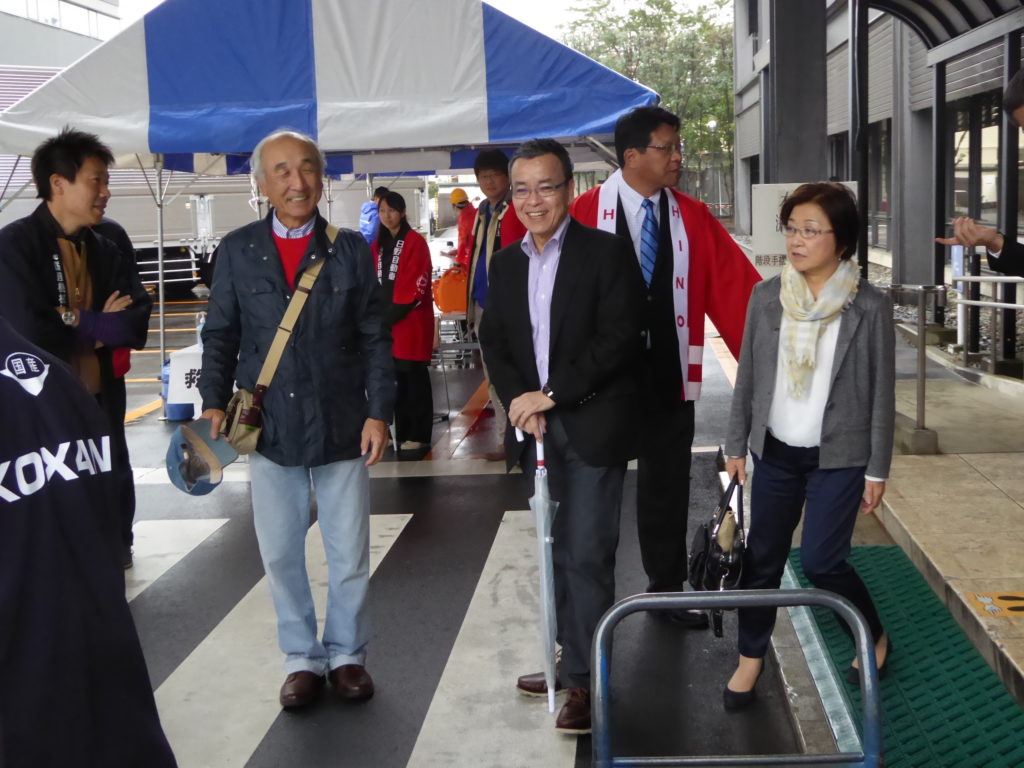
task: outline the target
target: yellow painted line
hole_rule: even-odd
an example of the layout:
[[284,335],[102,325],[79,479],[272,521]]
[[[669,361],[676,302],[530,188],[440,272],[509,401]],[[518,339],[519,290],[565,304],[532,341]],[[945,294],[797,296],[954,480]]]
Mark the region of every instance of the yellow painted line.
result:
[[206,300],[197,300],[169,301],[165,301],[165,306],[179,306],[190,305],[205,304]]
[[1024,618],[1024,593],[1004,591],[1005,592],[979,593],[967,593],[968,603],[982,617],[1006,618]]
[[128,383],[156,383],[160,382],[160,378],[127,378],[126,376],[125,381]]
[[128,423],[159,409],[164,405],[162,399],[157,399],[144,406],[135,409],[126,413],[125,418],[125,423]]

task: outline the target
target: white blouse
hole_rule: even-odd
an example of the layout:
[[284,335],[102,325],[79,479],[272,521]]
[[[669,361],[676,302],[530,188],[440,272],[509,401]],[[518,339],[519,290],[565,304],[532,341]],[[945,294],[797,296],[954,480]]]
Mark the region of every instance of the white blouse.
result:
[[786,338],[788,326],[794,322],[783,313],[781,325],[776,377],[767,425],[773,436],[782,442],[794,447],[815,447],[820,445],[823,417],[829,394],[831,375],[840,325],[843,321],[843,317],[827,325],[818,340],[816,351],[816,360],[809,389],[804,399],[794,399],[789,392],[789,383],[783,353],[781,339]]

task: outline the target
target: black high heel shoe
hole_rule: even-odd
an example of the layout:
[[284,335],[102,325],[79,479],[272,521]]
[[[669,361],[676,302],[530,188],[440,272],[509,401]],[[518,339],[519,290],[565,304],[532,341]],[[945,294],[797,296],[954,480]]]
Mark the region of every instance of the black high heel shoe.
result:
[[761,667],[755,680],[754,686],[749,691],[735,691],[726,686],[723,690],[723,703],[726,711],[736,711],[746,707],[755,701],[756,697],[756,685],[764,671],[765,665],[763,660]]
[[[894,647],[890,637],[887,633],[886,635],[886,653],[884,661],[877,668],[877,674],[878,680],[884,679],[887,673],[889,660]],[[851,684],[856,685],[860,684],[860,669],[851,665],[847,670],[846,681]]]

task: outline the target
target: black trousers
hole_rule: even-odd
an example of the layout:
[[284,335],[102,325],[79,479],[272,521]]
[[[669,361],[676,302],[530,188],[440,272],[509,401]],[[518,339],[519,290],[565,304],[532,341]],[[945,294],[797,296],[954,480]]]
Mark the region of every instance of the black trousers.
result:
[[397,442],[413,441],[430,444],[432,440],[433,412],[432,390],[427,362],[403,360],[394,358],[396,382],[395,423]]
[[645,413],[641,441],[641,451],[638,461],[637,526],[643,566],[648,577],[648,592],[682,591],[687,571],[687,530],[692,442],[694,435],[694,403],[690,401],[663,406],[655,406]]
[[124,421],[126,412],[126,390],[125,379],[121,377],[113,380],[97,397],[97,401],[107,416],[109,422],[113,453],[116,461],[119,496],[119,507],[121,539],[123,545],[130,547],[133,542],[132,526],[134,518],[136,502],[133,475],[126,438]]
[[[867,588],[847,559],[864,489],[864,466],[825,470],[818,466],[819,449],[788,446],[767,433],[762,457],[754,456],[755,466],[751,496],[751,522],[744,562],[742,589],[774,589],[780,586],[794,531],[804,511],[804,524],[801,540],[801,563],[805,574],[814,586],[834,592],[850,600],[865,617],[876,642],[884,631]],[[739,652],[746,657],[762,658],[766,652],[776,619],[776,608],[738,609]]]
[[[614,602],[615,584],[614,577],[623,487],[626,469],[625,462],[611,466],[593,466],[585,463],[573,448],[558,416],[549,411],[544,444],[550,496],[559,503],[552,525],[556,617],[558,628],[557,638],[562,647],[560,678],[564,686],[590,689],[590,659],[592,638],[601,617]],[[535,442],[531,440],[523,458],[524,475],[529,479],[532,494],[536,461]]]

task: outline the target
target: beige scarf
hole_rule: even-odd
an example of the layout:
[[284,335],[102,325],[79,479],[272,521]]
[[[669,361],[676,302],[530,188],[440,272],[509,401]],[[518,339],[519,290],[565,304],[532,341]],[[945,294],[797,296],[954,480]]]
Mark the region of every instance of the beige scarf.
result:
[[836,319],[855,299],[859,283],[859,270],[852,260],[844,260],[827,280],[816,300],[802,275],[787,262],[782,270],[780,298],[784,313],[790,322],[786,324],[781,344],[790,395],[795,399],[806,397],[815,366],[817,342],[827,326]]

